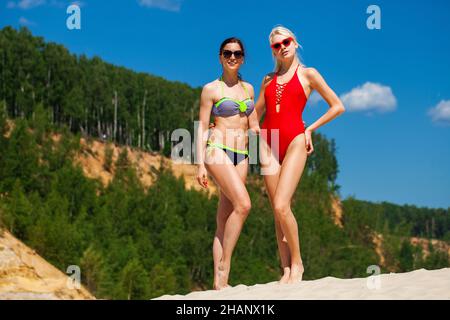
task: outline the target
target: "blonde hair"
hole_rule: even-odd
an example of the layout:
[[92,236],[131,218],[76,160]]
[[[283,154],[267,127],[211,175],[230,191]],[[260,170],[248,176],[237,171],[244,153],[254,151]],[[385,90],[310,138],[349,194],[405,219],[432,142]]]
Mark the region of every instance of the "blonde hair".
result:
[[[287,37],[291,37],[293,38],[295,43],[302,49],[303,49],[301,45],[299,44],[295,35],[292,31],[281,25],[277,25],[279,26],[274,27],[271,32],[269,36],[269,43],[273,42],[272,41],[272,38],[276,35],[283,35]],[[275,55],[273,55],[275,62],[275,67],[274,72],[278,72],[281,66],[281,63],[275,57]],[[304,66],[303,62],[302,61],[298,52],[297,51],[296,56],[296,57],[300,65]]]

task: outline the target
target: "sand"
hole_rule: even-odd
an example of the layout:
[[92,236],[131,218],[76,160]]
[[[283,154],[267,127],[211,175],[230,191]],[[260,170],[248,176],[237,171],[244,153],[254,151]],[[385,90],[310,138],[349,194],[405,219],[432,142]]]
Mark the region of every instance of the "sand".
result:
[[281,285],[276,282],[265,284],[259,284],[251,286],[239,285],[218,291],[213,290],[193,292],[186,295],[164,295],[154,300],[264,300],[341,300],[345,299],[352,300],[427,300],[435,299],[442,300],[450,300],[450,267],[436,270],[421,269],[404,273],[390,273],[364,278],[342,279],[330,277],[314,280],[304,280],[296,284]]
[[82,286],[79,288],[72,286],[68,276],[50,264],[41,257],[33,250],[17,239],[13,235],[6,231],[0,230],[0,300],[59,300],[64,299],[87,300],[96,299]]

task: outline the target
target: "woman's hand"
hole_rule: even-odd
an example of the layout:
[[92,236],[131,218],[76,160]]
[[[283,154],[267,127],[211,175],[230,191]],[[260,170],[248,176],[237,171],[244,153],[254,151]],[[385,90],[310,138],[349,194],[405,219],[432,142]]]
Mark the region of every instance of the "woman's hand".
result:
[[312,154],[314,150],[313,144],[312,141],[312,134],[310,130],[306,129],[305,131],[305,135],[306,145],[305,143],[307,154],[308,156]]
[[207,188],[208,186],[208,180],[206,167],[204,165],[200,165],[198,166],[197,179],[198,183],[204,188]]
[[259,124],[257,124],[255,125],[250,127],[249,129],[255,133],[257,135],[261,134],[260,133],[260,128]]

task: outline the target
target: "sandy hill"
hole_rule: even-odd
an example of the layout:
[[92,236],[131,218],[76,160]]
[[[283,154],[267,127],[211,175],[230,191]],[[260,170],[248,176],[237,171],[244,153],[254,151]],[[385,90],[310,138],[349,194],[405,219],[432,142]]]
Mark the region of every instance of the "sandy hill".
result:
[[17,239],[8,232],[0,229],[0,300],[32,299],[35,300],[43,299],[47,300],[68,299],[96,299],[82,286],[78,289],[73,286],[70,278],[65,274],[47,262],[33,250]]
[[422,269],[404,273],[395,273],[383,274],[366,278],[342,279],[331,277],[308,281],[304,280],[296,284],[280,285],[276,282],[265,284],[259,284],[251,286],[239,285],[218,291],[211,290],[195,292],[185,295],[164,295],[154,300],[257,300],[325,300],[334,299],[339,300],[343,299],[374,300],[383,299],[394,300],[399,299],[426,300],[431,299],[450,300],[450,268],[435,270],[428,270]]

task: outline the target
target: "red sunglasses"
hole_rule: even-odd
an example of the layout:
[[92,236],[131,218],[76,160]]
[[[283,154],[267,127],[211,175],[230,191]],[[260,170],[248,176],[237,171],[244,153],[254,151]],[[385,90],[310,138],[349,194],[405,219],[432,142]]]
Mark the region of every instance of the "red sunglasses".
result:
[[294,39],[291,37],[285,39],[280,42],[275,43],[271,44],[271,48],[276,49],[274,50],[278,50],[280,49],[282,44],[286,47],[288,47]]

